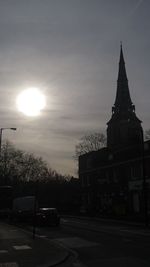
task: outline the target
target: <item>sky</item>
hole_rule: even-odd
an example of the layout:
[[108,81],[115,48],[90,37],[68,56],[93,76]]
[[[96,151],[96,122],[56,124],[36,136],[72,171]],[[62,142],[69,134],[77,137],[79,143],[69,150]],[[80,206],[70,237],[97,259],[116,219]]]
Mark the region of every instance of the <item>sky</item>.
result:
[[[111,109],[115,100],[120,49],[120,41],[122,41],[130,92],[132,101],[135,105],[137,115],[142,121],[143,130],[150,129],[150,55],[149,51],[150,45],[150,18],[149,14],[150,8],[150,0],[144,0],[61,0],[0,0],[0,127],[16,127],[18,131],[4,130],[2,138],[7,139],[19,148],[43,158],[51,168],[62,174],[77,176],[77,163],[73,158],[76,146],[83,135],[95,132],[106,132],[106,124],[111,116]],[[18,111],[16,104],[16,98],[21,92],[30,87],[38,87],[46,98],[46,105],[39,116],[29,117]]]

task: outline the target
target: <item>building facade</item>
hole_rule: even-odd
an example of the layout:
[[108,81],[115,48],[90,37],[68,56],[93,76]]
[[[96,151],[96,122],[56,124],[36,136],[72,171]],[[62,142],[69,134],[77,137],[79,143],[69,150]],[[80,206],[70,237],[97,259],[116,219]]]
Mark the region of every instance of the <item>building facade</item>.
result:
[[123,53],[121,45],[120,56],[116,95],[115,102],[112,108],[112,114],[110,119],[107,123],[107,147],[101,149],[97,151],[90,152],[79,157],[79,176],[82,192],[82,202],[81,211],[96,214],[103,214],[121,216],[132,216],[142,218],[143,214],[148,214],[149,208],[150,161],[150,141],[143,142],[143,130],[141,124],[141,120],[136,116],[135,107],[131,100]]

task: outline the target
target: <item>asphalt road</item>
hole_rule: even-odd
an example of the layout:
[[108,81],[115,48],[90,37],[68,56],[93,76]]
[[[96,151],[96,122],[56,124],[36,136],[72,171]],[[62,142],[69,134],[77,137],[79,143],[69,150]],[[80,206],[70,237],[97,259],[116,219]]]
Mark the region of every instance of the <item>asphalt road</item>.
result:
[[71,265],[64,264],[63,266],[73,266],[77,267],[81,266],[98,267],[108,267],[112,266],[119,267],[128,267],[132,266],[141,267],[150,267],[150,230],[145,230],[139,227],[133,227],[111,223],[107,224],[104,222],[99,222],[91,220],[83,220],[72,218],[68,218],[66,217],[62,219],[60,227],[45,227],[37,228],[36,231],[37,234],[56,241],[62,244],[66,247],[75,252],[78,257],[79,261],[76,261]]

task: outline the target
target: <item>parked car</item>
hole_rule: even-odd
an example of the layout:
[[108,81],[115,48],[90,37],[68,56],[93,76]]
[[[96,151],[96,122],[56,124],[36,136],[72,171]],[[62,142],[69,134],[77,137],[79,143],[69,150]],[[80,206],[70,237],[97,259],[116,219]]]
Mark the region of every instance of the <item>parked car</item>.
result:
[[38,204],[36,199],[35,196],[27,196],[23,197],[15,198],[13,201],[12,211],[10,215],[10,221],[30,222],[34,221],[33,220],[34,212],[35,208],[38,209]]
[[59,226],[60,222],[60,214],[59,216],[58,212],[56,208],[39,208],[39,209],[36,215],[36,220],[38,225],[54,225]]

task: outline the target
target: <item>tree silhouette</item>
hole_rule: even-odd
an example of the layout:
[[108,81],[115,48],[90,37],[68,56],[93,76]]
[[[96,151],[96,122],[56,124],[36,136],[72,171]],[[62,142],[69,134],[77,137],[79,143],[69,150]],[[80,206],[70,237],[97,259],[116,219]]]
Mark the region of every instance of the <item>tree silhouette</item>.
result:
[[91,151],[96,151],[100,149],[105,146],[106,146],[106,138],[105,134],[101,133],[93,133],[91,134],[82,136],[78,144],[76,145],[75,150],[75,159],[78,159],[79,156],[83,154],[85,154]]
[[0,171],[0,183],[3,184],[13,183],[17,181],[46,181],[57,176],[59,176],[56,171],[52,170],[47,164],[41,157],[36,157],[35,155],[16,148],[13,144],[8,141],[6,141],[2,146],[1,152]]

